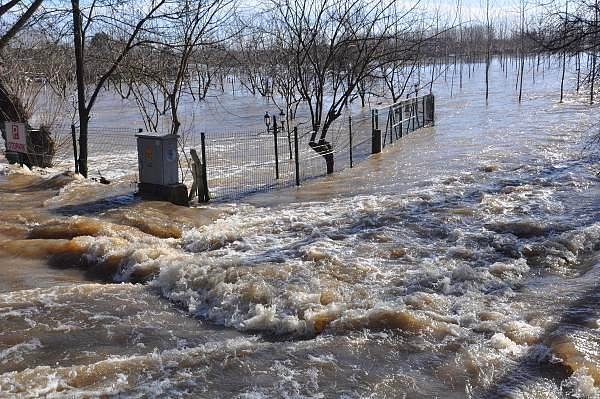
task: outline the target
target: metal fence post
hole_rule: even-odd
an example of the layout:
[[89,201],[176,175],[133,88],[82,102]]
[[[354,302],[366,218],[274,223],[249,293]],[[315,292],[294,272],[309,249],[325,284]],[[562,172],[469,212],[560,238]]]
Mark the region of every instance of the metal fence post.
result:
[[375,110],[371,110],[371,120],[372,130],[374,130],[375,129],[374,124],[374,116]]
[[378,127],[378,110],[374,110],[373,113],[373,120],[372,127],[373,125],[372,136],[372,154],[380,153],[381,151],[381,132]]
[[433,95],[431,95],[430,103],[431,111],[430,110],[431,118],[431,122],[432,126],[435,126],[435,96]]
[[395,124],[395,116],[393,107],[388,108],[388,121],[386,125],[386,132],[384,136],[383,143],[383,147],[385,148],[387,132],[388,130],[388,124],[390,127],[390,144],[393,144],[393,137],[395,128],[393,127]]
[[273,123],[273,132],[274,142],[275,164],[275,172],[276,178],[278,181],[279,177],[279,167],[278,146],[278,138],[277,140],[278,127],[277,123],[276,116],[272,116]]
[[207,180],[207,164],[206,151],[205,138],[205,134],[203,131],[201,134],[201,146],[202,164],[202,168],[203,190],[202,197],[198,199],[200,199],[204,202],[209,202],[210,198]]
[[413,99],[410,100],[411,104],[411,117],[412,125],[411,132],[414,132],[416,129],[416,117],[417,119],[415,105],[416,101]]
[[400,120],[399,124],[400,136],[401,139],[403,136],[403,127],[404,123],[403,116],[403,106],[402,104],[398,107],[399,111],[399,116]]
[[350,168],[353,168],[353,143],[352,124],[352,118],[350,114],[349,117],[349,148],[350,164]]
[[424,96],[422,100],[422,116],[423,128],[426,124],[426,97]]
[[297,127],[298,126],[294,127],[294,145],[295,167],[295,172],[296,186],[300,186],[300,180],[299,159],[299,153],[298,136],[298,132]]
[[72,124],[71,126],[71,130],[73,149],[74,159],[75,173],[78,174],[79,172],[79,167],[77,158],[77,146],[76,133],[76,129],[74,124]]
[[293,158],[292,149],[292,145],[291,134],[289,126],[289,120],[287,116],[286,115],[285,125],[283,120],[281,120],[281,129],[284,134],[287,130],[288,145],[289,151],[289,159],[292,160]]
[[420,126],[419,116],[418,109],[418,97],[415,97],[413,101],[414,113],[415,117],[413,127],[413,131],[418,129]]

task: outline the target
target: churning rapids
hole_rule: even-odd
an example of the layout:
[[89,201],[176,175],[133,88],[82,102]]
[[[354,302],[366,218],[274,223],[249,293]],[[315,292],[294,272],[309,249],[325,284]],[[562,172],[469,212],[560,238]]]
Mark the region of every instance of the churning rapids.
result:
[[238,203],[219,203],[189,209],[134,199],[128,177],[107,186],[69,176],[33,173],[3,164],[0,179],[0,397],[234,397],[387,398],[410,397],[600,397],[600,181],[583,145],[597,127],[598,109],[575,96],[558,105],[558,80],[548,76],[525,88],[523,103],[518,105],[513,83],[496,69],[489,103],[486,107],[479,76],[448,96],[450,80],[437,83],[436,126],[414,133],[379,155],[333,176],[305,183],[303,187],[247,197]]

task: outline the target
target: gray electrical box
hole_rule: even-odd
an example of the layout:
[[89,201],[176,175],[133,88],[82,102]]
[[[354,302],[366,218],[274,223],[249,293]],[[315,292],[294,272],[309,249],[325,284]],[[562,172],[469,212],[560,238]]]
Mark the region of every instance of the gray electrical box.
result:
[[139,172],[140,183],[160,185],[171,185],[178,184],[178,149],[177,145],[179,136],[175,135],[164,135],[136,134],[137,141]]

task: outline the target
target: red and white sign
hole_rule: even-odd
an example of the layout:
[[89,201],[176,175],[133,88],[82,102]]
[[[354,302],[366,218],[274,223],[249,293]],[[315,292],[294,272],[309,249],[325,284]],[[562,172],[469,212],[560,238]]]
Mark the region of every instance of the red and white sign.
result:
[[5,128],[7,139],[7,150],[16,152],[27,153],[27,149],[26,130],[24,123],[12,122],[5,122]]

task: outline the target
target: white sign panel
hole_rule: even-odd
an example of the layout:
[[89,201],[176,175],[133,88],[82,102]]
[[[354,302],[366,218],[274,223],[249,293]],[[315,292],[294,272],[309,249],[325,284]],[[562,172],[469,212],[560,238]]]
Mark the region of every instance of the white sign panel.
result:
[[5,127],[7,139],[7,150],[16,152],[27,153],[27,149],[26,130],[24,123],[12,122],[5,122]]

